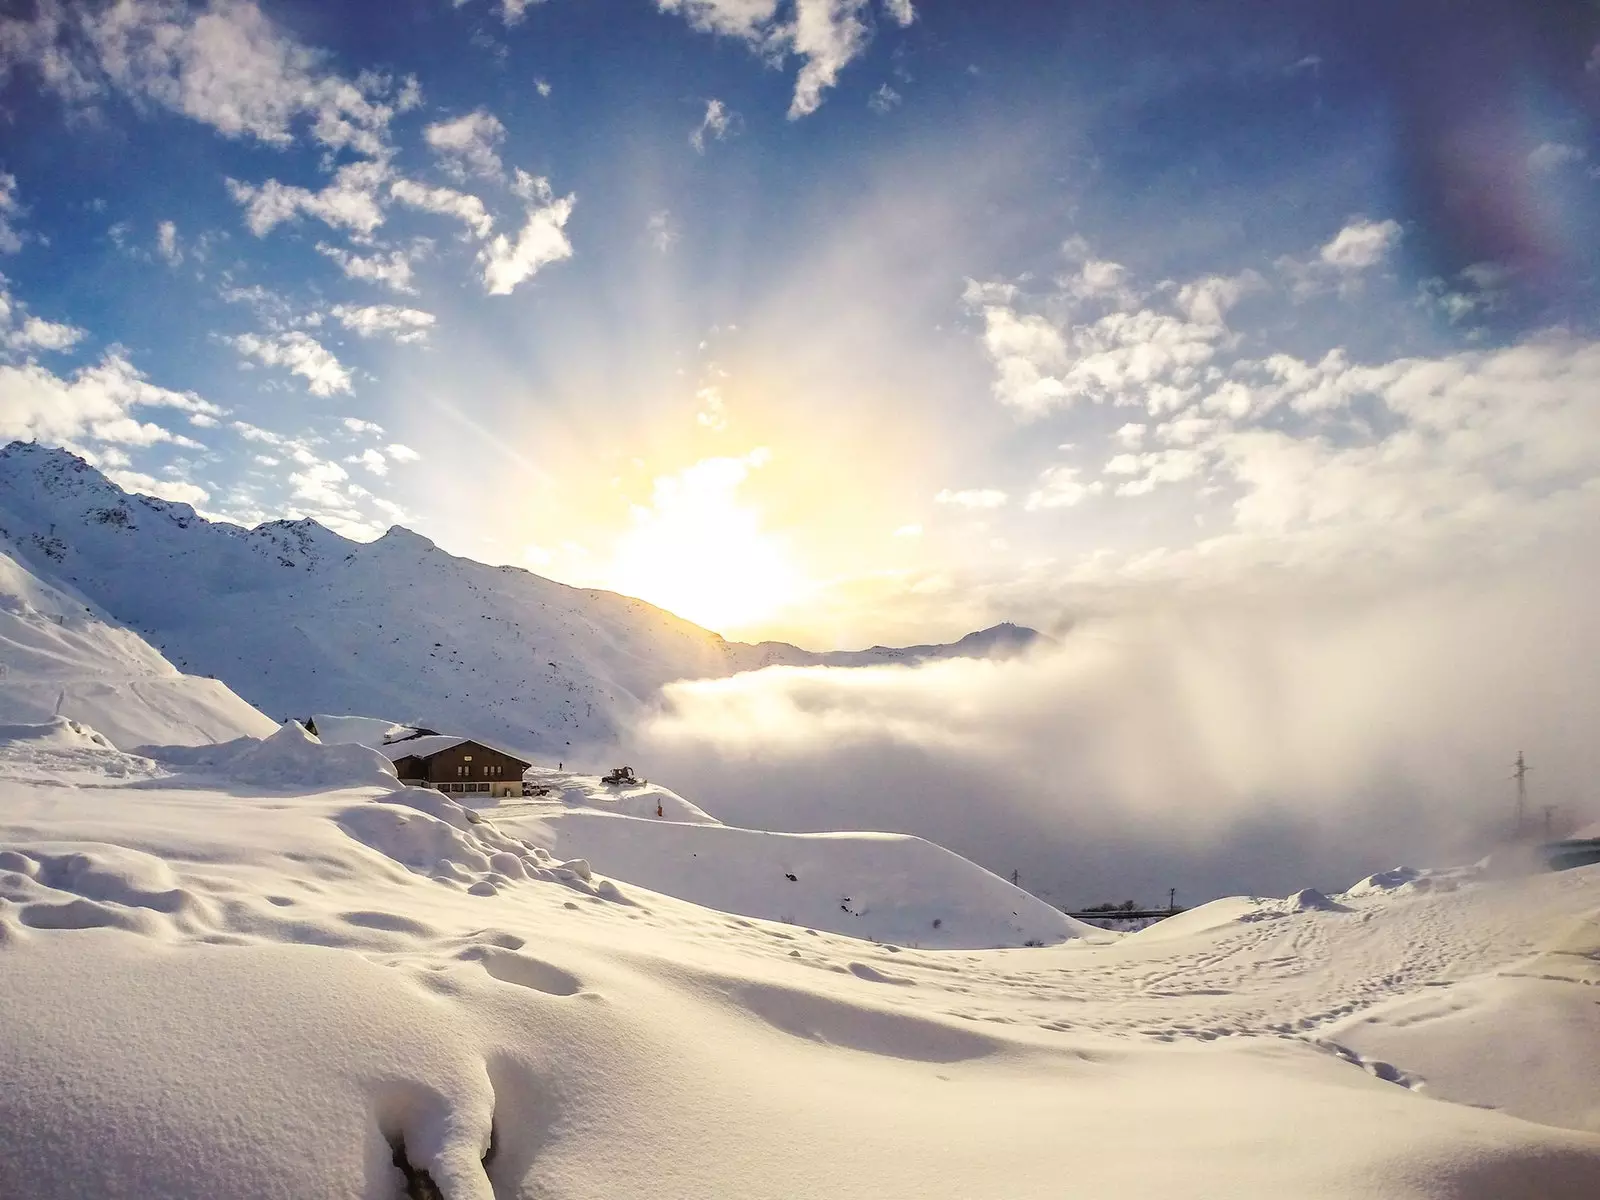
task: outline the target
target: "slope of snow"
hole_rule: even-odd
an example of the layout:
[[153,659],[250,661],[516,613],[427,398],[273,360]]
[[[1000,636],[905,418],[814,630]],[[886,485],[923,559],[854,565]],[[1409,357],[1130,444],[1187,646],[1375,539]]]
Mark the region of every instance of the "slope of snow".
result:
[[531,805],[504,814],[489,812],[499,826],[531,838],[561,856],[584,859],[598,871],[711,909],[881,942],[949,949],[1054,944],[1076,937],[1106,936],[942,847],[909,835],[874,833],[781,834],[702,823],[691,824],[583,811],[551,812],[549,806]]
[[0,542],[0,722],[41,723],[59,716],[86,723],[125,748],[148,742],[203,743],[269,732],[276,726],[217,680],[183,675],[138,635],[103,617],[82,598],[44,582]]
[[[1046,949],[938,950],[885,945],[716,912],[638,888],[538,846],[511,815],[476,814],[421,788],[261,789],[187,771],[123,786],[83,759],[48,785],[19,779],[0,743],[0,1196],[44,1197],[370,1196],[437,1195],[453,1200],[516,1196],[1053,1198],[1070,1195],[1275,1200],[1283,1197],[1590,1200],[1600,1173],[1600,1137],[1580,1121],[1600,1086],[1574,1065],[1589,1049],[1586,918],[1600,908],[1600,869],[1345,899],[1348,911],[1292,911],[1282,899],[1175,938],[1074,939]],[[1492,1024],[1493,1037],[1540,1053],[1484,1071],[1482,1040],[1448,1015],[1406,1024],[1403,1004],[1459,1004]],[[618,827],[639,841],[738,835],[717,827],[567,813],[559,821]],[[1361,1050],[1348,1024],[1377,1016],[1370,1029],[1448,1031],[1429,1040]],[[1531,1012],[1493,1002],[1496,984],[1530,971],[1549,992]],[[22,737],[35,753],[104,750],[85,731],[55,728]],[[289,738],[292,764],[335,749]],[[1559,1111],[1538,1111],[1540,1084],[1565,1095]],[[1483,1090],[1447,1103],[1472,1069]],[[1535,1026],[1554,1011],[1581,1023]]]
[[[610,592],[569,587],[511,567],[494,567],[451,555],[399,526],[370,545],[349,541],[309,520],[269,522],[251,530],[205,520],[186,505],[126,493],[68,451],[17,442],[0,450],[0,532],[54,581],[70,586],[155,643],[182,669],[219,678],[276,720],[329,713],[389,712],[405,721],[489,740],[519,753],[569,757],[565,749],[609,742],[629,716],[672,680],[720,676],[778,661],[802,665],[830,658],[779,644],[756,647],[734,643],[644,602]],[[1032,634],[1010,625],[982,633],[960,653],[1012,652]],[[951,648],[918,647],[914,656],[955,651]],[[862,661],[901,653],[874,649]]]

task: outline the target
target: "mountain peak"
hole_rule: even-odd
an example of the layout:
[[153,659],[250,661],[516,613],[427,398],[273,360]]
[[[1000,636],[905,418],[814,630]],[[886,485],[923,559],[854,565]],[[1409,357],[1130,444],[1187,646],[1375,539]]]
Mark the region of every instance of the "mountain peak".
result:
[[437,548],[436,544],[429,539],[404,526],[396,524],[390,527],[375,544],[390,548],[400,548],[416,550],[432,550]]

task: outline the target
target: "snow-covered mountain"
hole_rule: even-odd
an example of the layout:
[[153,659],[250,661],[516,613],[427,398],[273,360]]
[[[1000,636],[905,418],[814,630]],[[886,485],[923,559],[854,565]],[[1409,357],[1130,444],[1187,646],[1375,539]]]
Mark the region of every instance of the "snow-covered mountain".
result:
[[850,665],[1015,651],[1039,636],[1016,626],[997,626],[950,645],[818,654],[782,643],[738,644],[642,601],[607,591],[570,587],[513,567],[491,566],[449,554],[398,525],[372,544],[351,541],[309,520],[268,522],[251,530],[202,518],[189,506],[125,492],[68,451],[18,441],[0,451],[0,534],[53,583],[69,588],[151,640],[183,671],[216,677],[275,719],[318,712],[374,712],[496,740],[535,753],[609,742],[631,713],[671,680],[722,676],[768,665]]
[[45,722],[57,717],[90,724],[124,749],[148,743],[199,744],[270,733],[276,725],[216,680],[182,674],[137,634],[115,623],[80,596],[43,582],[22,560],[0,548],[0,724]]

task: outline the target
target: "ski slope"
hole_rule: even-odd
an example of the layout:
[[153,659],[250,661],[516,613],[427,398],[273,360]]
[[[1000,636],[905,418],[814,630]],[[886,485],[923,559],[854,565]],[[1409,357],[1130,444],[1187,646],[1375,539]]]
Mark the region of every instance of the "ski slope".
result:
[[[53,723],[0,733],[0,1195],[37,1197],[396,1197],[431,1186],[449,1200],[501,1197],[1084,1197],[1591,1200],[1600,1172],[1600,1095],[1586,1051],[1599,1043],[1600,867],[1514,879],[1463,870],[1438,887],[1366,886],[1311,906],[1299,899],[1232,899],[1139,934],[1071,936],[1043,948],[921,949],[718,910],[659,893],[622,873],[704,846],[708,868],[769,907],[794,884],[742,866],[756,835],[709,823],[612,815],[582,784],[550,794],[548,815],[470,812],[434,791],[395,788],[368,749],[320,745],[292,726],[263,741],[140,758],[83,729]],[[843,876],[867,840],[807,839],[805,869]],[[586,836],[618,869],[567,856]],[[941,884],[927,872],[895,883],[932,898]]]

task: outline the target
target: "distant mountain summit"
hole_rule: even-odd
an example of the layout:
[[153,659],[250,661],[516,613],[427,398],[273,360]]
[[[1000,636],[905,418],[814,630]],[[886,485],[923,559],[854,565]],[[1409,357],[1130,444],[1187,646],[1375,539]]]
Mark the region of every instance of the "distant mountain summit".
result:
[[17,441],[0,450],[0,543],[9,542],[36,572],[77,593],[147,638],[184,672],[215,677],[274,718],[314,712],[373,712],[467,733],[540,754],[613,739],[629,715],[672,680],[721,676],[774,664],[851,666],[1018,653],[1041,636],[1009,623],[971,634],[952,645],[817,653],[779,642],[738,644],[645,602],[608,591],[570,587],[515,567],[487,565],[446,553],[422,536],[398,526],[371,544],[349,540],[309,519],[271,521],[250,529],[202,518],[189,505],[126,493],[70,451]]

